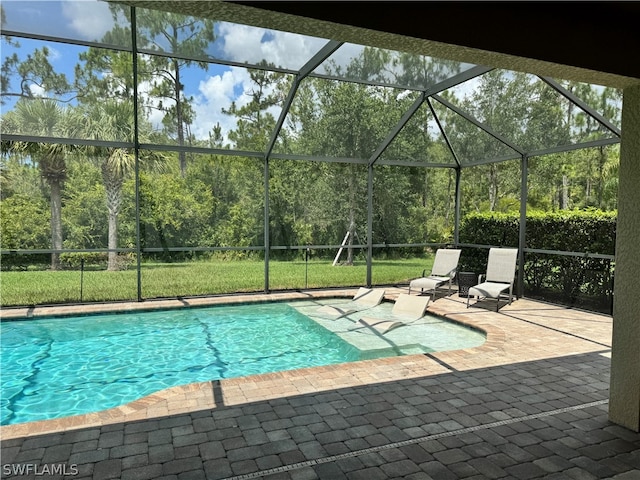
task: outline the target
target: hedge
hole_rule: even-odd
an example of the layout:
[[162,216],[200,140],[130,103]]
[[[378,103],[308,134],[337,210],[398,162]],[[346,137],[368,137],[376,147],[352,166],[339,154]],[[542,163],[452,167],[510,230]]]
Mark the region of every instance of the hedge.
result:
[[[614,255],[617,212],[604,212],[596,210],[581,211],[539,212],[528,213],[526,219],[526,248],[567,252],[579,252],[582,256],[572,256],[559,254],[525,253],[524,276],[524,294],[530,297],[611,314],[614,264],[612,259],[590,258],[588,254]],[[516,214],[498,213],[469,214],[461,220],[459,243],[509,247],[518,247],[520,217]],[[480,248],[463,248],[459,270],[485,273],[488,250]]]

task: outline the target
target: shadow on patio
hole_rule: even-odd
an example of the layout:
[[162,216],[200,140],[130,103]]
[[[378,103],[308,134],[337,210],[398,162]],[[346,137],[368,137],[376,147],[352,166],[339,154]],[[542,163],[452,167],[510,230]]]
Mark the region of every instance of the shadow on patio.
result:
[[208,383],[208,395],[220,406],[180,414],[2,441],[3,476],[10,479],[12,468],[27,464],[44,465],[61,464],[78,469],[78,476],[97,479],[110,478],[290,478],[421,478],[446,479],[469,478],[608,478],[627,472],[640,472],[640,435],[607,421],[609,358],[601,353],[595,352],[344,388],[233,405],[220,405],[224,392],[218,382]]

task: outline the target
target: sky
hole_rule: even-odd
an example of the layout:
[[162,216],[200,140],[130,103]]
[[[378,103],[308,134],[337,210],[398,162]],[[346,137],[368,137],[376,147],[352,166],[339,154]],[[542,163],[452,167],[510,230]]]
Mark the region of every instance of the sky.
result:
[[[2,0],[7,19],[6,29],[83,41],[97,41],[114,26],[114,20],[106,2],[99,0]],[[329,40],[217,21],[215,28],[216,40],[207,53],[225,60],[241,63],[257,63],[264,59],[278,66],[293,70],[299,69],[309,61]],[[210,131],[217,123],[221,124],[225,138],[227,132],[235,127],[235,119],[220,112],[224,109],[228,109],[233,102],[240,107],[250,99],[246,93],[252,89],[248,71],[244,68],[210,63],[207,72],[195,66],[182,72],[186,95],[193,98],[197,121],[190,127],[197,138],[207,138]],[[51,42],[45,42],[51,53],[51,61],[56,71],[65,73],[71,82],[73,78],[73,69],[77,62],[78,54],[87,47]],[[364,47],[359,45],[345,44],[329,58],[338,65],[345,66],[355,57],[359,55]],[[44,42],[20,39],[23,49],[18,53],[21,57],[42,46]],[[156,128],[161,126],[162,113],[154,109],[149,116]],[[13,50],[3,43],[3,58]],[[280,107],[273,107],[271,113],[276,119],[280,113]],[[141,92],[148,91],[149,85],[142,84],[138,87]],[[317,71],[324,74],[322,66]],[[34,89],[33,94],[41,93]],[[10,108],[10,103],[4,107]]]
[[[6,14],[6,29],[79,40],[93,41],[99,39],[115,25],[107,3],[97,0],[3,0],[2,6]],[[327,39],[319,39],[223,22],[216,25],[216,41],[210,50],[223,59],[243,63],[247,62],[254,63],[264,59],[286,68],[298,69],[326,43]],[[234,102],[240,107],[250,98],[243,93],[250,89],[249,74],[245,68],[211,64],[207,71],[194,67],[187,69],[183,75],[186,96],[193,96],[197,121],[192,127],[192,132],[199,138],[207,138],[210,130],[218,122],[226,133],[235,126],[234,118],[220,113]],[[73,70],[78,61],[78,55],[85,47],[54,42],[44,42],[17,38],[22,47],[18,52],[20,58],[46,44],[51,53],[50,60],[57,72],[66,74],[69,81],[73,81]],[[16,50],[3,42],[2,47],[2,59]],[[162,114],[155,110],[150,119],[156,126],[160,125]],[[149,85],[140,85],[140,91],[148,90]],[[272,113],[277,117],[280,109],[276,107]],[[40,94],[35,86],[32,93]],[[11,108],[10,102],[3,109]]]

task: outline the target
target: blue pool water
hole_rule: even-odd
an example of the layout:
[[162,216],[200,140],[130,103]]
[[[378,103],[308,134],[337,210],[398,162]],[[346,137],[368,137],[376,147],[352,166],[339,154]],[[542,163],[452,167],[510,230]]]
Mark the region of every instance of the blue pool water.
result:
[[353,361],[360,359],[360,351],[287,304],[266,304],[182,309],[109,315],[97,315],[0,322],[1,424],[5,425],[99,411],[129,402],[165,388],[190,383]]

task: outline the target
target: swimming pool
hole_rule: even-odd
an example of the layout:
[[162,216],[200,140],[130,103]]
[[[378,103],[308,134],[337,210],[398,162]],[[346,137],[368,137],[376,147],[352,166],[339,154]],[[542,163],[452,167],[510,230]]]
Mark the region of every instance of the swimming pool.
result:
[[[415,351],[415,333],[406,332],[411,338],[409,348],[402,348],[390,335],[410,326],[395,329],[383,338],[361,329],[353,329],[354,319],[343,319],[322,325],[326,320],[311,317],[318,304],[314,302],[277,303],[189,308],[119,314],[103,314],[78,317],[53,317],[23,321],[4,321],[0,323],[1,399],[1,424],[6,425],[99,411],[127,403],[157,391],[178,385],[307,367],[334,364],[379,357],[431,351],[429,346]],[[475,336],[472,343],[482,343]],[[458,342],[457,348],[467,347]]]

